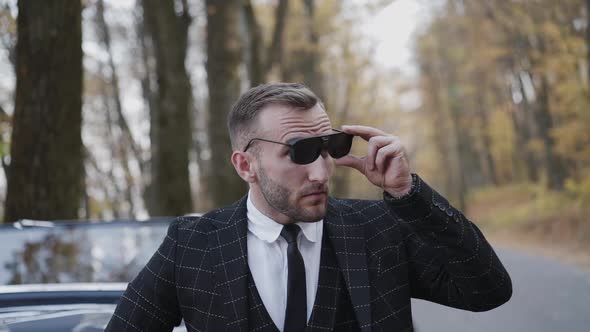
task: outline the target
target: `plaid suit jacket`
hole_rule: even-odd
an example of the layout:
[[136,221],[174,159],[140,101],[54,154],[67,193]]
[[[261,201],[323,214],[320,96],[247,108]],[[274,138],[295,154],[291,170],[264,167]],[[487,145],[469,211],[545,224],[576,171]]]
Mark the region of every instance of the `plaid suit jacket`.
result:
[[[327,213],[324,219],[325,230],[330,239],[355,312],[356,319],[362,331],[404,331],[412,329],[410,299],[414,297],[470,311],[485,311],[503,304],[511,297],[512,289],[510,277],[479,229],[415,174],[414,187],[408,196],[397,200],[385,193],[382,201],[329,198]],[[248,331],[256,328],[248,325],[248,279],[246,198],[242,199],[231,206],[216,210],[199,217],[180,217],[172,223],[162,244],[144,268],[127,287],[105,331],[169,331],[184,318],[188,331]]]
[[[336,256],[326,231],[322,237],[322,243],[319,276],[317,290],[311,315],[308,321],[306,330],[300,332],[323,332],[327,331],[350,332],[358,332],[359,330],[354,311],[343,276],[339,268]],[[248,277],[249,297],[249,304],[248,329],[252,331],[279,332],[277,328],[265,307],[251,273]]]

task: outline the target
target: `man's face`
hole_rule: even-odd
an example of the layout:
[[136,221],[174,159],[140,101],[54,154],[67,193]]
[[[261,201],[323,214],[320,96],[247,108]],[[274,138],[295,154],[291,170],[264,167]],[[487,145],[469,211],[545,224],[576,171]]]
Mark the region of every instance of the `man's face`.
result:
[[[314,162],[304,165],[295,164],[289,157],[289,147],[273,143],[257,141],[255,156],[257,180],[253,185],[252,189],[258,191],[264,199],[259,201],[257,207],[264,213],[273,219],[280,222],[313,222],[322,219],[326,212],[328,189],[328,182],[333,170],[333,161],[327,152],[323,152]],[[321,106],[317,105],[310,109],[303,111],[279,105],[271,105],[261,111],[257,120],[257,137],[285,143],[294,138],[303,138],[323,135],[333,133],[330,120]]]

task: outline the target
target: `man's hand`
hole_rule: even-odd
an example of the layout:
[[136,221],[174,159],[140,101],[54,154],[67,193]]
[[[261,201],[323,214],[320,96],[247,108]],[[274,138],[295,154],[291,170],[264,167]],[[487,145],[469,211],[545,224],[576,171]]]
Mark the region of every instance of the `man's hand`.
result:
[[336,165],[341,166],[346,166],[354,168],[366,176],[369,181],[375,185],[380,187],[394,197],[400,197],[408,193],[411,189],[412,179],[409,164],[406,158],[406,151],[399,138],[372,127],[353,125],[355,126],[343,126],[341,130],[346,133],[358,136],[362,138],[368,142],[368,150],[366,156],[360,157],[349,155],[335,160]]

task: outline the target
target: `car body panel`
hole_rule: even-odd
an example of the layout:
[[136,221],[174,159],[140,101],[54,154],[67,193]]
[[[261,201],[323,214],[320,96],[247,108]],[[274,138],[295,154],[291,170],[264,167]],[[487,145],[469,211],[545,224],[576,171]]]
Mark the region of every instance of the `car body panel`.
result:
[[[9,225],[0,225],[0,241],[3,249],[0,253],[0,332],[11,331],[44,332],[84,332],[103,331],[111,318],[118,302],[127,285],[146,263],[165,237],[167,228],[173,218],[160,218],[146,221],[84,222],[58,222],[23,220]],[[173,331],[180,332],[186,331],[184,322]]]

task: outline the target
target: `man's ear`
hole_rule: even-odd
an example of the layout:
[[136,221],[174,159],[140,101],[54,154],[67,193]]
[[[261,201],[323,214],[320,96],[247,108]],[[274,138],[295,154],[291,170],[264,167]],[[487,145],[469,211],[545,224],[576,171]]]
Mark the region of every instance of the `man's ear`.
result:
[[238,174],[242,179],[249,183],[255,182],[256,178],[256,172],[254,166],[249,158],[250,157],[246,152],[240,151],[233,151],[231,158],[232,163]]

